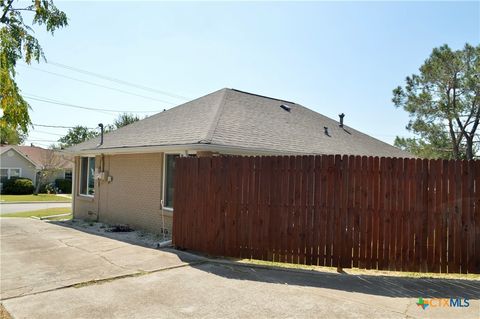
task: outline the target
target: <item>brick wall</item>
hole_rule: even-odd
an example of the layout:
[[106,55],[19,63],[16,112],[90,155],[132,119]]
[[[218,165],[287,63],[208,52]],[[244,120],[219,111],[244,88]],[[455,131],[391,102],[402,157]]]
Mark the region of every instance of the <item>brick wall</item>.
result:
[[[113,178],[111,183],[103,180],[95,182],[95,197],[91,199],[86,199],[76,195],[75,208],[75,218],[94,219],[111,224],[127,224],[136,229],[143,229],[154,233],[161,234],[163,230],[161,203],[163,177],[163,153],[154,153],[150,154],[107,155],[103,159],[104,171]],[[172,213],[168,211],[163,211],[165,228],[168,235],[171,235],[172,223]],[[102,157],[96,156],[96,167],[100,168],[102,161]],[[80,180],[78,176],[79,169],[76,169],[76,181]],[[76,158],[76,168],[78,168],[79,159]]]

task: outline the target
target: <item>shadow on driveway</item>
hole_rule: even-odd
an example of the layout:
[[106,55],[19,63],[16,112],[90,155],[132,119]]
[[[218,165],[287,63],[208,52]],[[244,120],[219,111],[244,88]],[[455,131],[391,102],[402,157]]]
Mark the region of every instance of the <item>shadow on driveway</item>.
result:
[[[208,259],[175,249],[161,249],[165,251],[177,255],[183,262],[190,263],[191,267],[225,278],[237,280],[252,281],[278,284],[330,289],[356,293],[398,298],[466,298],[476,300],[480,299],[480,280],[441,279],[429,278],[417,278],[371,275],[362,275],[340,274],[315,271],[288,269],[281,269],[248,264],[221,259]],[[136,245],[139,243],[124,240],[115,233],[100,234],[76,227],[64,222],[51,222],[60,226],[73,228],[77,230],[126,242]],[[208,267],[203,263],[191,263],[203,259],[215,267]]]

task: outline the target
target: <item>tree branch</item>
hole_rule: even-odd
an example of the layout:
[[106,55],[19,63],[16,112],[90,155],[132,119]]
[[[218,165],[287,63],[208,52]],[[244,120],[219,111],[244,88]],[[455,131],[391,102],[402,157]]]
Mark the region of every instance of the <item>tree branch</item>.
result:
[[0,22],[5,23],[6,21],[6,16],[14,0],[10,0],[5,8],[5,9],[0,19]]
[[477,106],[477,112],[476,117],[474,122],[474,126],[473,124],[470,134],[471,135],[473,136],[475,133],[480,121],[480,106]]
[[13,8],[9,11],[26,11],[35,12],[37,11],[31,8]]

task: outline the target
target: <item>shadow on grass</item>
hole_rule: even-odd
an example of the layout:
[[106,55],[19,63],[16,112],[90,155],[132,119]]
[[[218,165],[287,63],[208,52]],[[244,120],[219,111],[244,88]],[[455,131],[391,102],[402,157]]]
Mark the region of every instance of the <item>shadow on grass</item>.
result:
[[[204,257],[183,251],[168,248],[161,250],[177,255],[180,260],[187,263],[192,267],[227,279],[260,282],[285,285],[290,285],[337,290],[348,292],[398,298],[457,298],[480,299],[480,280],[421,278],[414,278],[374,275],[355,275],[343,273],[342,274],[314,271],[272,268],[222,259],[210,259],[205,262]],[[139,243],[123,239],[116,233],[107,233],[101,234],[73,226],[70,222],[50,222],[59,226],[68,227],[81,231],[114,239],[141,246],[148,247]]]

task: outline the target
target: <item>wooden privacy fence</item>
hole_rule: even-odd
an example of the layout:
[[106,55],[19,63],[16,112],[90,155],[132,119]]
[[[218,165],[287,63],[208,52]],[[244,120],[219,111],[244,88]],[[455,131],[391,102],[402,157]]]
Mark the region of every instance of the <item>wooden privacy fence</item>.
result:
[[173,240],[175,246],[214,255],[346,268],[354,267],[370,269],[452,273],[480,273],[480,161],[456,161],[324,155],[320,156],[239,157],[183,158],[176,159]]

